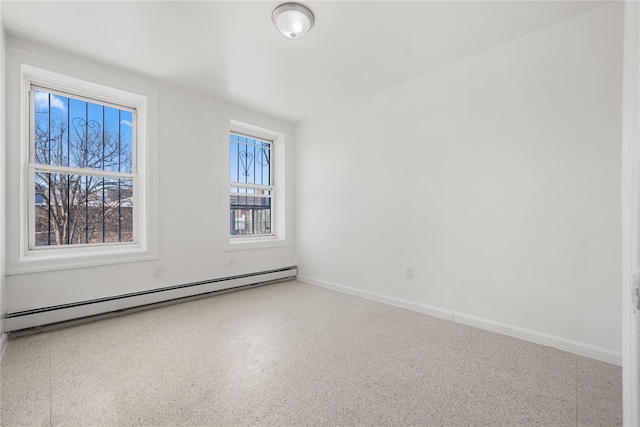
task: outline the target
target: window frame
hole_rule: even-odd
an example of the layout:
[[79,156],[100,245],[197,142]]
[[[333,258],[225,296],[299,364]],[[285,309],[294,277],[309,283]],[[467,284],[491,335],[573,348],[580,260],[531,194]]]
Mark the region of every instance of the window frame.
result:
[[[137,200],[138,196],[137,149],[137,139],[138,113],[136,109],[129,106],[106,103],[100,100],[90,99],[74,93],[66,93],[55,89],[31,83],[29,101],[29,124],[30,128],[29,133],[29,218],[28,222],[29,232],[28,250],[32,251],[76,248],[84,248],[95,246],[128,245],[138,243],[138,211]],[[36,229],[35,225],[36,219],[35,210],[36,192],[31,190],[35,188],[37,172],[66,174],[71,175],[90,176],[117,179],[131,179],[133,192],[132,201],[133,216],[132,225],[132,242],[111,242],[36,246]],[[132,147],[131,172],[123,172],[47,164],[40,164],[35,161],[35,116],[34,111],[36,107],[35,91],[46,91],[47,93],[94,104],[128,111],[132,113],[132,139],[131,143]]]
[[[270,233],[256,234],[232,235],[229,229],[229,235],[231,239],[237,239],[276,238],[276,231],[274,228],[274,201],[277,199],[274,173],[275,145],[273,139],[234,130],[232,129],[229,134],[229,143],[232,143],[231,135],[235,135],[241,137],[268,144],[269,146],[269,180],[270,184],[265,185],[242,183],[234,181],[229,177],[229,193],[230,197],[234,196],[240,196],[246,193],[235,193],[230,190],[234,188],[252,190],[264,190],[269,191],[269,195],[267,196],[270,200],[269,211],[269,225]],[[238,140],[237,145],[243,144],[248,145],[250,144]],[[248,193],[248,196],[258,197],[260,195]]]
[[[223,156],[224,162],[222,170],[224,174],[223,207],[225,213],[222,217],[223,243],[223,251],[229,251],[272,248],[292,246],[287,231],[288,227],[285,180],[285,161],[286,139],[290,131],[274,121],[262,119],[258,116],[239,109],[231,109],[232,113],[227,110],[223,116],[224,123],[223,130]],[[230,190],[231,186],[229,161],[230,137],[231,133],[237,133],[263,140],[271,141],[271,183],[273,190],[271,201],[271,213],[272,231],[271,235],[252,235],[237,237],[233,237],[230,233],[229,217],[230,213]]]
[[[153,117],[150,113],[156,102],[155,93],[140,93],[122,89],[111,84],[107,85],[72,77],[22,63],[20,68],[21,86],[21,130],[20,141],[21,147],[19,220],[20,224],[16,245],[17,253],[8,263],[7,274],[16,274],[158,259],[157,239],[154,235],[157,223],[157,214],[148,214],[158,210],[149,208],[156,203],[155,186],[150,185],[150,176],[154,168],[150,161],[152,157],[150,140]],[[79,99],[134,110],[136,123],[135,136],[132,170],[136,172],[133,202],[134,217],[133,222],[134,238],[132,242],[38,246],[32,246],[31,232],[35,227],[34,219],[35,199],[34,183],[35,175],[31,158],[34,141],[32,133],[33,127],[32,102],[34,87],[39,87]],[[87,171],[76,169],[80,174]]]

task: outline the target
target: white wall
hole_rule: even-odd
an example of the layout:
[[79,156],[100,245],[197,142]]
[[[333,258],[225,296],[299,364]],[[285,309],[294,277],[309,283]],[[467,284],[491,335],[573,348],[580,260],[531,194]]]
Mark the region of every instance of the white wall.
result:
[[[619,363],[621,350],[620,263],[621,258],[620,163],[621,83],[623,5],[612,4],[492,49],[367,98],[302,122],[296,128],[298,266],[301,279],[421,310]],[[405,278],[405,266],[413,266],[413,279]]]
[[[223,192],[228,190],[227,177],[221,172],[227,159],[222,154],[228,141],[223,134],[223,118],[231,108],[236,118],[261,121],[258,125],[292,135],[293,125],[227,105],[214,99],[186,91],[68,54],[13,38],[7,38],[7,160],[7,182],[8,228],[16,227],[20,155],[19,128],[20,94],[19,67],[22,62],[63,74],[70,72],[87,80],[156,92],[158,101],[157,140],[151,143],[157,144],[159,179],[160,258],[156,261],[131,263],[26,274],[9,275],[6,279],[6,300],[8,312],[61,304],[267,270],[294,265],[294,244],[267,249],[224,251],[227,238],[222,227],[229,213],[222,208]],[[294,236],[293,209],[293,139],[287,140],[287,220],[287,237]],[[154,277],[154,265],[162,265],[164,273],[161,277]],[[15,251],[15,241],[7,246]],[[233,266],[229,266],[229,257],[233,257]]]
[[[0,236],[6,236],[5,221],[5,179],[4,172],[6,168],[5,157],[5,93],[5,35],[1,17],[2,17],[2,6],[0,3]],[[7,337],[4,333],[4,317],[6,313],[6,300],[4,295],[6,287],[5,272],[5,240],[3,237],[0,241],[0,359],[8,342]]]

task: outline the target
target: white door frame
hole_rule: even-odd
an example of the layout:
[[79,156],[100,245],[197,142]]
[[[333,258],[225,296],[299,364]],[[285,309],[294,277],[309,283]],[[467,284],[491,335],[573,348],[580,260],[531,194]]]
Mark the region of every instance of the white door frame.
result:
[[633,293],[632,276],[640,267],[639,247],[640,243],[640,207],[639,203],[640,187],[640,39],[640,4],[635,1],[625,1],[624,57],[622,145],[622,274],[622,316],[623,320],[622,349],[623,371],[623,424],[629,426],[640,426],[640,363],[638,318],[640,314],[633,306]]

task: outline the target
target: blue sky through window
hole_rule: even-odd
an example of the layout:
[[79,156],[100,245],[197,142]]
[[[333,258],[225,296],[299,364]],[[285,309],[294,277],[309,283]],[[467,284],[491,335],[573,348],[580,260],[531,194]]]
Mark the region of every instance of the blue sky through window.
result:
[[131,111],[116,108],[54,93],[41,89],[35,89],[35,163],[74,167],[88,167],[93,169],[124,172],[132,172],[133,115]]
[[[270,143],[231,133],[230,138],[229,163],[230,167],[230,183],[261,185],[267,186],[271,185],[271,145]],[[247,194],[255,193],[255,190],[247,189],[243,189]]]

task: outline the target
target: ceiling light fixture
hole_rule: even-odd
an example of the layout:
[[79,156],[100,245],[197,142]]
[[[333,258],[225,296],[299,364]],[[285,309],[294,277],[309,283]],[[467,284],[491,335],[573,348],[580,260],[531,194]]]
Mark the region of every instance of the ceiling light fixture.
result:
[[314,16],[310,9],[298,3],[284,3],[277,7],[272,14],[272,20],[275,24],[282,35],[289,39],[297,39],[301,38],[313,27],[315,20]]

